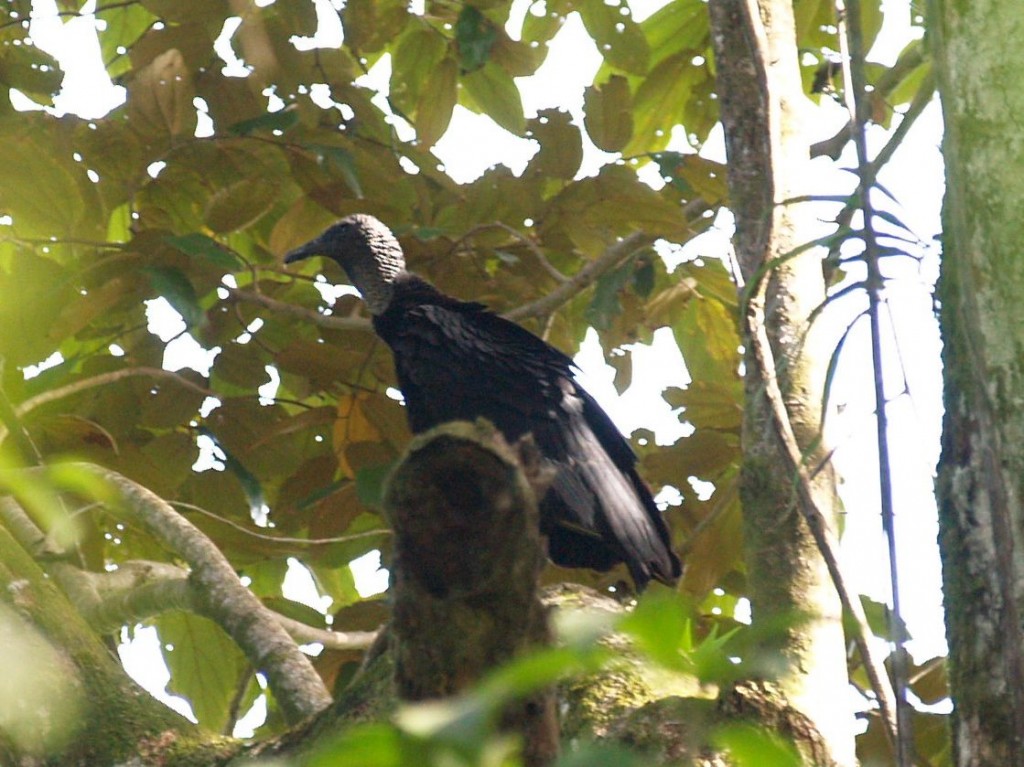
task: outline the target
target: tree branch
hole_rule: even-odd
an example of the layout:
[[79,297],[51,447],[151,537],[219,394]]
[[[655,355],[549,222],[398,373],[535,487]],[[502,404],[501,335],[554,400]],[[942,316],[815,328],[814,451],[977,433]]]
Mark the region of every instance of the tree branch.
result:
[[[173,381],[187,389],[207,397],[220,397],[217,393],[193,382],[175,372],[159,368],[147,367],[134,367],[112,371],[76,381],[72,383],[43,392],[24,401],[15,408],[15,413],[20,417],[47,403],[70,396],[89,389],[109,384],[128,377],[144,376]],[[0,432],[0,442],[4,435]]]
[[500,221],[486,224],[482,224],[471,229],[454,243],[452,250],[458,249],[461,244],[478,233],[494,229],[499,229],[507,233],[523,244],[533,255],[547,273],[558,283],[564,283],[570,279],[553,265],[547,258],[536,242],[518,230]]
[[[87,571],[62,561],[49,562],[46,568],[92,628],[99,633],[109,633],[128,623],[138,622],[174,608],[201,614],[202,602],[198,599],[188,570],[168,563],[153,561],[131,560],[121,564],[117,570],[101,573]],[[269,610],[273,618],[296,641],[302,643],[319,643],[328,649],[340,651],[364,650],[371,645],[379,633],[362,631],[346,632],[316,628]],[[12,497],[2,497],[0,501],[0,518],[18,543],[29,552],[38,552],[45,543],[45,536]],[[217,616],[206,614],[215,620]]]
[[[897,60],[893,67],[886,69],[875,84],[874,93],[884,98],[888,98],[894,88],[899,85],[903,78],[924,62],[924,55],[920,46],[909,50]],[[811,145],[810,152],[811,157],[817,157],[826,156],[834,160],[838,159],[846,145],[854,136],[855,121],[851,118],[836,134],[829,138]],[[848,81],[846,88],[852,88]]]
[[574,275],[559,284],[557,288],[547,295],[504,313],[505,318],[518,321],[539,316],[546,316],[587,288],[607,272],[616,267],[636,251],[651,244],[655,238],[641,232],[634,232],[608,247],[602,255],[586,264]]
[[225,287],[231,297],[237,300],[262,306],[278,313],[298,318],[319,326],[332,329],[368,331],[372,329],[370,321],[361,317],[343,317],[327,315],[292,304],[274,299],[253,291]]
[[116,488],[132,513],[132,519],[163,545],[185,560],[191,569],[188,580],[193,588],[197,612],[216,621],[242,649],[254,667],[265,673],[287,719],[294,722],[313,714],[330,704],[330,696],[307,656],[302,653],[259,599],[241,584],[232,566],[217,547],[198,529],[180,515],[164,500],[146,488],[111,470],[92,464],[78,464],[81,468],[106,481]]

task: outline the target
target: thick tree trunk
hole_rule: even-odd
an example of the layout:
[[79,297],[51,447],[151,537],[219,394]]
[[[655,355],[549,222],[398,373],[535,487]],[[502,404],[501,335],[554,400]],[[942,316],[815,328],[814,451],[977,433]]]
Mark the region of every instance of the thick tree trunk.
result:
[[[157,752],[173,748],[178,741],[196,739],[195,727],[136,686],[55,585],[0,524],[0,630],[4,669],[0,689],[0,764],[16,767],[23,765],[104,765],[122,763],[150,748]],[[207,752],[211,762],[219,747],[213,742]]]
[[1022,248],[1020,200],[1024,199],[1021,144],[1024,119],[1024,92],[1010,85],[1024,66],[1024,50],[1010,43],[1024,24],[1019,6],[986,0],[967,3],[933,0],[930,23],[945,121],[944,150],[948,179],[944,210],[944,252],[940,285],[945,381],[945,422],[937,488],[952,696],[955,760],[962,767],[1024,764],[1024,555],[1024,407],[1024,300],[1024,256]]
[[[815,465],[826,455],[820,440],[820,404],[829,354],[807,319],[826,296],[819,255],[812,251],[791,258],[788,253],[816,236],[814,219],[807,207],[785,202],[803,194],[810,154],[808,137],[804,133],[806,100],[801,90],[792,6],[788,0],[712,0],[710,6],[718,76],[718,87],[729,162],[730,206],[736,218],[735,248],[743,279],[750,284],[767,265],[771,270],[766,293],[766,327],[779,368],[781,389],[796,438],[805,452],[811,445],[810,464]],[[797,507],[793,483],[751,353],[751,339],[745,338],[747,367],[742,494],[749,591],[756,618],[762,625],[783,625],[765,655],[766,672],[776,676],[793,705],[816,725],[830,746],[835,762],[846,765],[855,763],[849,711],[838,703],[848,682],[840,601],[812,536]],[[814,476],[812,489],[818,506],[834,517],[836,500],[831,473],[825,469]]]

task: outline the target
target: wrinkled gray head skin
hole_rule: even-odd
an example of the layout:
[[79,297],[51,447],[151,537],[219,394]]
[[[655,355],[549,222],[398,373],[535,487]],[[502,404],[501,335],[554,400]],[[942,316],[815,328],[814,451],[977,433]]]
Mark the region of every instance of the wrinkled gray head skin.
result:
[[406,268],[400,245],[387,226],[373,216],[366,214],[354,214],[342,219],[328,228],[318,237],[286,254],[284,263],[291,263],[316,255],[325,256],[334,260],[343,268],[354,286],[359,290],[371,313],[377,315],[386,310],[392,298],[394,278]]

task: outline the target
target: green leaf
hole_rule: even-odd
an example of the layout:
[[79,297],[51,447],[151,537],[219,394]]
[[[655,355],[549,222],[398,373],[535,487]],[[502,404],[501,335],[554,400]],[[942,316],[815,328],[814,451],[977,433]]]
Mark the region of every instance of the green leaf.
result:
[[642,75],[646,73],[649,64],[650,52],[646,37],[641,29],[631,17],[631,11],[625,2],[612,5],[606,4],[605,0],[585,0],[578,9],[586,29],[596,44],[600,53],[611,66],[631,74]]
[[244,656],[231,639],[213,621],[180,611],[171,611],[158,617],[154,622],[161,638],[161,648],[171,676],[168,686],[169,691],[187,698],[200,724],[211,731],[222,731],[228,723],[231,703],[248,665]]
[[52,104],[52,96],[60,89],[63,73],[57,61],[51,56],[36,46],[24,45],[13,46],[6,42],[0,49],[0,82],[9,87],[15,88],[36,100],[47,105]]
[[309,148],[316,152],[318,161],[323,165],[333,174],[339,175],[356,197],[360,199],[364,196],[355,162],[351,152],[341,147],[328,145],[313,145]]
[[587,87],[584,92],[584,123],[588,133],[596,146],[607,152],[618,152],[628,143],[633,133],[632,97],[627,79],[620,75],[613,75],[608,81],[599,86],[595,85]]
[[616,315],[620,313],[622,309],[619,299],[619,294],[630,278],[632,270],[632,264],[628,262],[615,270],[605,273],[597,282],[592,299],[585,313],[586,321],[599,331],[608,329]]
[[493,62],[488,62],[484,67],[462,77],[465,94],[471,99],[477,110],[488,115],[501,127],[516,135],[522,135],[525,129],[525,120],[520,93],[511,76]]
[[142,272],[148,279],[150,284],[157,294],[166,299],[171,305],[183,318],[189,328],[197,325],[204,319],[204,313],[199,304],[196,292],[188,277],[179,269],[171,267],[165,267],[147,266],[142,268]]
[[411,113],[415,108],[424,85],[444,58],[448,49],[448,43],[444,36],[428,24],[417,19],[412,21],[397,42],[392,53],[392,73],[390,83],[390,97],[406,111]]
[[193,104],[195,93],[191,74],[180,51],[174,47],[161,53],[134,75],[129,85],[128,108],[129,124],[141,135],[153,138],[166,138],[190,136],[195,132],[197,117],[196,109]]
[[395,39],[406,24],[410,15],[405,0],[347,0],[341,15],[345,36],[345,45],[359,54],[374,53],[378,52]]
[[299,112],[295,109],[286,108],[274,112],[270,112],[256,117],[235,122],[227,127],[227,132],[239,136],[248,136],[254,133],[271,133],[277,131],[285,133],[299,123]]
[[793,744],[783,739],[773,731],[749,725],[732,725],[718,729],[712,738],[716,746],[729,752],[736,767],[799,767],[804,763]]
[[0,138],[5,148],[3,161],[0,165],[0,209],[12,216],[14,231],[22,238],[36,238],[67,237],[73,234],[93,238],[102,237],[102,216],[94,203],[95,189],[87,182],[84,168],[73,160],[59,124],[43,115],[18,113],[16,117],[0,120]]
[[242,263],[236,255],[223,247],[215,240],[200,233],[191,233],[186,235],[166,237],[165,241],[173,247],[193,258],[205,260],[228,271],[235,271],[241,267]]
[[258,220],[271,209],[276,202],[281,191],[281,184],[273,179],[260,176],[251,176],[219,188],[208,200],[204,213],[204,221],[211,230],[220,233],[227,233],[246,228]]
[[536,43],[542,45],[550,41],[561,28],[565,21],[565,15],[560,5],[570,5],[566,3],[545,2],[547,0],[534,0],[528,9],[523,21],[521,39],[528,44]]
[[357,497],[362,504],[369,508],[381,508],[385,484],[394,466],[393,462],[387,464],[370,466],[357,470],[355,480]]
[[460,13],[455,25],[455,36],[461,69],[465,73],[475,72],[481,68],[489,61],[492,49],[497,38],[497,31],[493,25],[476,7],[466,4]]
[[447,130],[458,96],[458,66],[454,58],[446,57],[430,74],[422,88],[416,110],[416,127],[419,144],[424,148],[432,147]]

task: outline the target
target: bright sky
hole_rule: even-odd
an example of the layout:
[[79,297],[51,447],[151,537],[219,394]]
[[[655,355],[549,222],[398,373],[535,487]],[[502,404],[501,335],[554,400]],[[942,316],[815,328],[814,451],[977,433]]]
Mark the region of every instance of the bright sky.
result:
[[[910,646],[919,660],[944,651],[935,505],[932,490],[941,412],[939,342],[931,305],[931,286],[937,270],[937,254],[931,252],[922,267],[909,261],[890,267],[887,290],[898,344],[889,343],[886,359],[903,600],[907,621],[916,640]],[[884,541],[880,527],[867,327],[864,323],[847,341],[831,399],[841,410],[829,419],[829,434],[837,449],[835,460],[846,481],[840,490],[847,510],[842,549],[856,588],[883,602],[889,593]],[[635,384],[620,397],[593,334],[577,356],[584,382],[625,432],[654,424],[659,442],[671,442],[686,430],[659,395],[663,387],[685,385],[689,378],[669,330],[658,332],[653,346],[634,346]],[[100,117],[124,101],[124,89],[111,83],[101,65],[93,18],[58,21],[54,0],[36,0],[31,34],[38,45],[59,59],[66,75],[56,108],[86,117]],[[939,207],[943,182],[938,111],[934,104],[911,132],[900,155],[884,171],[880,180],[904,206],[899,212],[926,242],[939,231]],[[581,123],[582,91],[600,65],[600,56],[575,13],[559,34],[543,67],[531,78],[518,78],[527,115],[548,107],[568,108]],[[483,117],[457,107],[448,133],[434,150],[453,178],[467,182],[498,162],[520,172],[535,150],[533,142],[513,136]],[[120,648],[128,670],[161,698],[167,679],[154,671],[155,633],[140,632],[141,639]],[[872,56],[890,62],[909,34],[909,1],[892,0],[886,4],[887,39],[880,40]],[[207,368],[213,356],[186,335],[169,351],[165,366]],[[711,231],[687,246],[679,256],[722,254],[732,230],[726,214]],[[328,0],[316,0],[322,23],[317,44],[338,44],[342,32]],[[290,597],[317,603],[308,573],[295,566],[289,576]],[[852,181],[822,160],[822,193],[849,192]],[[245,65],[234,57],[228,42],[237,25],[228,21],[217,47],[229,70],[242,75]],[[372,558],[357,569],[362,590],[379,590],[384,584]],[[153,302],[154,330],[165,333],[179,320],[167,305]],[[818,126],[825,139],[846,117],[834,106],[824,108]],[[592,173],[610,157],[596,148],[586,140],[583,175]],[[661,0],[632,1],[635,19],[643,19],[663,4]],[[385,58],[366,79],[376,87],[387,83],[389,63]],[[720,133],[703,150],[708,156],[724,159]],[[521,20],[528,3],[518,0],[512,18]],[[876,151],[884,141],[879,129],[870,135]],[[33,105],[14,93],[11,100],[22,109]],[[88,0],[82,12],[94,9],[96,0]],[[509,31],[514,36],[519,32],[514,22]]]

